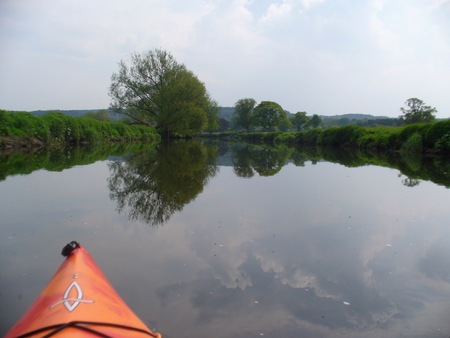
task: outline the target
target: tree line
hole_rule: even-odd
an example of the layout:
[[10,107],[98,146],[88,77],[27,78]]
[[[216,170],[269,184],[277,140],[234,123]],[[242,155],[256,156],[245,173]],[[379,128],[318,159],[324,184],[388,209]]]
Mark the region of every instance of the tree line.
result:
[[[178,62],[169,52],[159,49],[155,49],[142,53],[133,53],[128,60],[119,61],[119,71],[112,75],[109,93],[111,100],[110,109],[118,114],[127,118],[124,122],[131,124],[139,124],[155,128],[161,136],[167,138],[193,136],[208,131],[245,130],[248,134],[249,130],[270,132],[275,130],[286,131],[294,130],[298,132],[307,129],[355,124],[362,126],[370,126],[374,124],[395,125],[406,125],[416,123],[426,123],[435,121],[436,108],[427,105],[421,100],[417,98],[411,98],[406,101],[406,108],[401,108],[402,115],[397,119],[388,119],[384,121],[351,121],[347,119],[332,120],[328,119],[324,121],[318,114],[307,116],[306,111],[300,111],[288,117],[287,113],[278,103],[270,101],[263,101],[258,104],[253,98],[244,98],[237,101],[232,112],[230,120],[218,115],[220,109],[217,102],[211,98],[204,85],[193,72],[187,69],[185,65]],[[91,117],[98,119],[107,119],[107,111],[93,113]]]

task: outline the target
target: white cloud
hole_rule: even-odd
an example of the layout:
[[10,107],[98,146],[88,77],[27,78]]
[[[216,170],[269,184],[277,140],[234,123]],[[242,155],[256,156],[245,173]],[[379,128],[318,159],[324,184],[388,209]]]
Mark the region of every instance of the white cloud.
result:
[[378,18],[376,14],[373,14],[371,21],[370,26],[372,33],[381,48],[389,52],[398,53],[400,45],[399,44],[400,37],[392,31],[387,28],[382,21]]
[[[0,101],[5,109],[26,110],[59,108],[66,109],[105,107],[109,104],[107,89],[111,74],[117,70],[117,62],[131,54],[157,47],[168,50],[197,74],[221,105],[229,106],[241,98],[250,96],[258,100],[274,100],[290,111],[306,110],[317,114],[344,113],[349,111],[398,116],[398,104],[404,103],[406,88],[410,87],[410,79],[402,75],[393,79],[385,78],[394,75],[394,69],[413,67],[425,70],[421,74],[431,80],[419,79],[414,85],[419,93],[432,98],[442,117],[450,116],[450,103],[441,89],[449,84],[450,72],[448,61],[450,46],[447,17],[449,1],[436,0],[407,2],[367,1],[348,0],[348,7],[334,1],[312,0],[280,0],[276,2],[269,0],[194,0],[190,2],[175,0],[132,0],[125,2],[108,2],[101,0],[90,2],[43,0],[38,2],[29,0],[17,1],[5,0],[0,3],[0,74]],[[383,100],[366,101],[371,97],[383,97]],[[351,90],[354,100],[344,99]],[[330,100],[323,100],[325,87]],[[425,74],[428,68],[433,70],[433,76]],[[27,96],[22,95],[27,82]],[[393,88],[388,85],[396,81],[397,87]],[[432,78],[436,85],[430,85]]]
[[290,4],[286,3],[278,4],[280,3],[273,3],[268,7],[267,12],[261,19],[261,22],[264,22],[278,19],[285,15],[291,11],[292,7]]
[[324,2],[324,0],[302,0],[303,5],[305,9],[309,9],[311,7],[320,3]]

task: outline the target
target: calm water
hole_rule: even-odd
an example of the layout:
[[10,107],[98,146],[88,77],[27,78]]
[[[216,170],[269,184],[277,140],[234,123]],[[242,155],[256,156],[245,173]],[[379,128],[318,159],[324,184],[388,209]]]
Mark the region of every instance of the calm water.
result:
[[[28,172],[24,165],[5,156],[2,165],[4,179],[0,184],[0,335],[4,334],[32,303],[63,260],[60,252],[65,243],[76,240],[86,247],[120,295],[149,327],[162,333],[164,338],[230,337],[450,337],[450,190],[431,179],[409,178],[396,169],[372,165],[348,167],[289,151],[220,144],[205,146],[194,142],[161,147],[157,150],[82,162],[91,164],[58,166],[50,171],[38,167],[28,175],[11,175],[10,167],[17,166],[19,173]],[[448,181],[449,175],[443,168],[439,178]],[[414,170],[414,160],[403,171]]]

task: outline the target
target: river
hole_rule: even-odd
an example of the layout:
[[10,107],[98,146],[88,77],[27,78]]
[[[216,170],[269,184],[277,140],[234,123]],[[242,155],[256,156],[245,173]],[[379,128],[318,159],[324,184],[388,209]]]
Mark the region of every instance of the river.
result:
[[[68,241],[77,240],[88,250],[123,299],[146,324],[165,338],[314,337],[450,337],[450,198],[448,165],[440,160],[417,160],[391,161],[388,167],[348,159],[349,154],[340,161],[338,154],[328,155],[259,146],[191,141],[140,149],[106,150],[90,157],[78,150],[56,154],[30,155],[3,155],[0,187],[0,335],[4,334],[28,308],[62,262],[61,249]],[[439,169],[423,173],[431,164],[441,163]]]

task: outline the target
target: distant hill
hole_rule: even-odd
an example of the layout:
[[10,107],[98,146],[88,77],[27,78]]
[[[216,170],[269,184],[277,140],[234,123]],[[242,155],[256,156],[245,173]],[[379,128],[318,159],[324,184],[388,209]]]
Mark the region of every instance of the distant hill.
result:
[[379,119],[387,119],[390,117],[384,116],[376,116],[368,114],[360,114],[354,113],[351,113],[347,114],[330,116],[323,116],[321,115],[322,118],[327,118],[334,119],[347,118],[350,120],[357,119],[355,120],[364,119],[372,120]]
[[[337,115],[329,116],[321,115],[322,119],[339,119],[346,118],[350,120],[362,120],[366,119],[368,120],[387,119],[391,119],[386,116],[377,116],[366,114],[348,113],[350,114]],[[64,110],[54,109],[53,111],[57,111],[67,115],[75,117],[80,116],[84,116],[88,112],[97,112],[101,110],[107,110],[115,119],[115,114],[109,109],[93,109],[71,110]],[[220,107],[218,115],[230,121],[234,112],[234,107]],[[49,111],[46,110],[38,110],[29,112],[35,115],[42,116]],[[294,115],[287,111],[286,111],[288,117]]]

